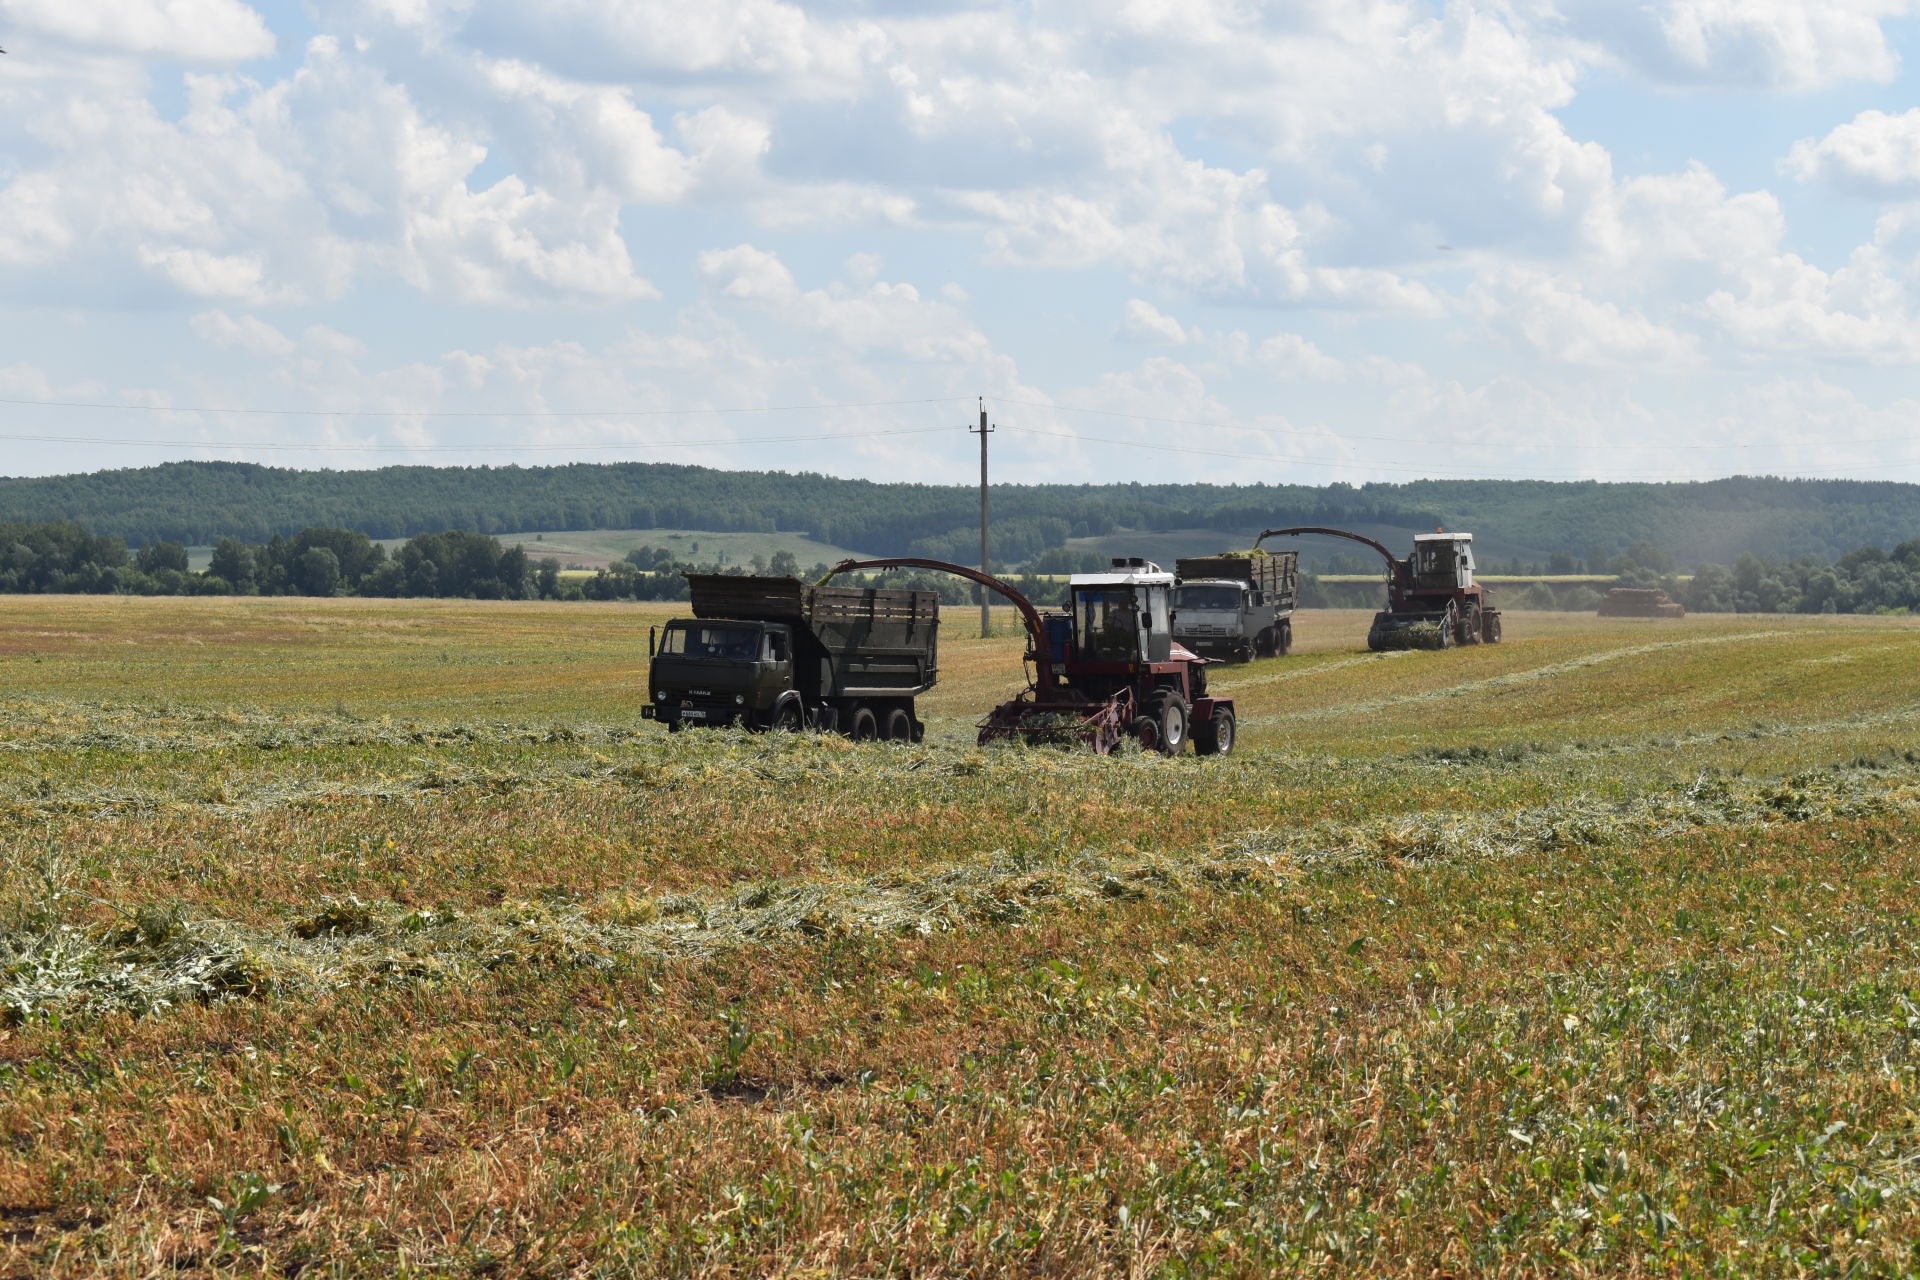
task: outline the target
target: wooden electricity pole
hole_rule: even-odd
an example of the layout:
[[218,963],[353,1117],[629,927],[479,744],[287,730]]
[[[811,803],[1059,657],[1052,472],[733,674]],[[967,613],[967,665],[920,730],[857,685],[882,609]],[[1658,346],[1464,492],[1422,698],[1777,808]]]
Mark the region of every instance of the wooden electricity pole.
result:
[[[988,435],[995,429],[989,424],[983,398],[980,399],[979,428],[969,428],[969,432],[980,436],[980,569],[983,574],[990,573],[988,531],[989,512],[988,491]],[[989,594],[986,587],[979,586],[981,636],[985,639],[990,633]]]

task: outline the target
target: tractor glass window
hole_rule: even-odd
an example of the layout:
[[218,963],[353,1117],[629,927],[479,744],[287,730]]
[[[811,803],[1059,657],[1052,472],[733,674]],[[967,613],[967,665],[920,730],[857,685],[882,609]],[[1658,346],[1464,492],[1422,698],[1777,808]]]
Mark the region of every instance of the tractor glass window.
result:
[[1455,550],[1451,543],[1423,543],[1418,546],[1415,557],[1416,565],[1415,572],[1418,578],[1451,584],[1455,576]]
[[1090,661],[1124,662],[1137,660],[1139,651],[1137,606],[1131,589],[1086,589],[1076,593],[1076,621],[1082,657]]
[[1176,589],[1173,594],[1173,608],[1178,612],[1198,610],[1236,610],[1241,602],[1241,591],[1239,587],[1224,585],[1187,585]]
[[666,655],[700,659],[753,660],[758,650],[757,629],[748,627],[707,625],[675,626],[667,628],[660,651]]

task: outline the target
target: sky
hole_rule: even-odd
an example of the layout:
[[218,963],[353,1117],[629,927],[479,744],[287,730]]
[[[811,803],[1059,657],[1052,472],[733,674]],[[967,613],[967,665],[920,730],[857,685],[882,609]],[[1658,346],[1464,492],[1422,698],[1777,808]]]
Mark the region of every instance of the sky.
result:
[[982,396],[998,481],[1359,482],[1468,477],[1671,481],[1745,474],[1920,480],[1920,0],[1024,0],[447,0],[0,0],[0,474],[33,476],[213,457],[309,468],[646,460],[946,483],[976,479]]

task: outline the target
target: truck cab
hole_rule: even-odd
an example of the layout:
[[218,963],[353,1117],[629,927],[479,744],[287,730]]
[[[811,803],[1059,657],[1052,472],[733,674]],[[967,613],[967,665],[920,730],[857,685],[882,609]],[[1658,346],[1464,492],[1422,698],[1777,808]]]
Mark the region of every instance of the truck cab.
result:
[[693,618],[671,620],[662,632],[650,664],[650,715],[675,730],[685,723],[720,726],[742,721],[752,727],[764,727],[778,697],[792,687],[794,643],[791,628],[787,623]]
[[1229,580],[1182,581],[1172,592],[1172,606],[1180,643],[1205,657],[1244,662],[1254,655],[1254,636],[1272,623],[1272,608],[1265,605],[1261,592],[1244,582]]

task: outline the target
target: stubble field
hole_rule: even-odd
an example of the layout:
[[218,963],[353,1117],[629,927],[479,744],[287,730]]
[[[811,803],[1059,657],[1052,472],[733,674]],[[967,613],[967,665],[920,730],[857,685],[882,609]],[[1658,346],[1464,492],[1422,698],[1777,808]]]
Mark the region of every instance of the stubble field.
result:
[[1224,761],[974,748],[972,719],[1021,684],[1018,639],[969,640],[971,614],[950,610],[927,742],[914,748],[727,733],[668,736],[643,722],[646,627],[670,610],[629,605],[8,597],[0,627],[0,1275],[553,1275],[1906,1274],[1920,1268],[1916,848],[1920,835],[1920,633],[1908,620],[1718,617],[1659,622],[1510,614],[1507,644],[1441,653],[1365,654],[1363,613],[1302,614],[1296,655],[1217,675],[1242,713],[1240,749]]

